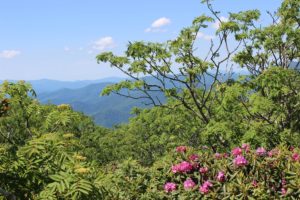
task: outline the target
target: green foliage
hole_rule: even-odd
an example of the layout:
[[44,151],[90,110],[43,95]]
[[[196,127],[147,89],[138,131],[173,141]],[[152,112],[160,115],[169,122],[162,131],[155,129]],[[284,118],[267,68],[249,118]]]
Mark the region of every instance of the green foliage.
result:
[[83,144],[87,146],[86,151],[88,151],[87,155],[94,156],[99,162],[104,163],[131,158],[138,160],[144,165],[150,165],[156,160],[164,155],[166,151],[172,149],[176,146],[183,144],[188,144],[195,146],[199,144],[199,140],[200,134],[198,125],[194,117],[184,112],[184,109],[178,107],[171,110],[167,110],[157,107],[158,108],[146,109],[138,113],[136,117],[130,119],[130,123],[127,125],[118,126],[115,130],[111,131],[100,130],[88,135],[82,137]]
[[100,188],[96,188],[94,184],[98,172],[90,162],[83,156],[76,152],[80,151],[79,141],[70,134],[48,133],[50,134],[44,134],[40,137],[34,138],[18,150],[14,156],[14,159],[10,161],[10,167],[3,167],[0,173],[3,180],[8,190],[22,198],[39,199],[81,199],[100,198],[103,194]]
[[[223,138],[224,142],[220,140],[216,143],[223,143],[235,145],[240,141],[249,142],[256,145],[262,145],[272,147],[280,143],[286,143],[290,145],[297,145],[299,138],[299,108],[298,110],[299,94],[294,91],[298,91],[300,78],[299,72],[292,70],[273,67],[267,70],[259,76],[248,81],[238,81],[231,85],[223,85],[224,89],[223,93],[224,97],[217,109],[218,114],[215,120],[207,126],[208,134],[214,138],[218,135]],[[220,135],[215,130],[222,130]]]

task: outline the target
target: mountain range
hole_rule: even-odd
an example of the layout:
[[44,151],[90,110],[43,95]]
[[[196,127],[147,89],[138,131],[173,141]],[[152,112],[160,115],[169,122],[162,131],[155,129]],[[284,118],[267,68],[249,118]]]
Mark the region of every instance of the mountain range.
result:
[[[141,100],[136,100],[124,97],[114,94],[107,96],[100,96],[101,91],[108,85],[124,80],[124,78],[113,77],[97,80],[69,81],[61,81],[45,79],[29,81],[37,94],[37,97],[40,102],[44,104],[70,104],[74,110],[81,112],[92,117],[97,124],[106,127],[112,127],[115,125],[122,123],[126,123],[131,116],[131,110],[135,107],[140,107],[144,108],[146,107]],[[148,83],[160,84],[158,81],[151,77],[145,77]],[[164,94],[159,93],[155,94],[161,102],[165,102]],[[213,80],[211,77],[206,78],[209,87]],[[175,87],[170,83],[166,82],[166,87]],[[180,88],[182,86],[176,85]]]
[[92,117],[97,124],[107,127],[111,127],[118,124],[127,122],[131,115],[130,113],[133,107],[144,107],[144,104],[140,101],[127,98],[114,94],[107,96],[100,96],[101,91],[107,86],[114,82],[102,82],[98,83],[90,84],[80,88],[73,89],[69,88],[65,88],[50,92],[41,93],[37,96],[41,103],[46,104],[55,104],[57,105],[66,103],[71,105],[74,110],[82,112]]

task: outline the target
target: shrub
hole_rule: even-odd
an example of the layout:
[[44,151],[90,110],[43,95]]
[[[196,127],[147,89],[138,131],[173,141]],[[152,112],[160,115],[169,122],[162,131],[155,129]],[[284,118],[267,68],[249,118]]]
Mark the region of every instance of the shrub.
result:
[[188,147],[187,151],[175,151],[173,163],[168,169],[165,174],[165,183],[160,187],[170,199],[182,199],[180,198],[195,199],[203,198],[212,199],[225,199],[229,198],[240,199],[263,199],[278,198],[298,199],[300,196],[300,158],[299,149],[295,148],[288,148],[284,146],[279,146],[268,151],[263,146],[253,150],[249,145],[244,144],[241,148],[237,147],[232,150],[230,154],[226,153],[214,153],[207,149],[196,150]]

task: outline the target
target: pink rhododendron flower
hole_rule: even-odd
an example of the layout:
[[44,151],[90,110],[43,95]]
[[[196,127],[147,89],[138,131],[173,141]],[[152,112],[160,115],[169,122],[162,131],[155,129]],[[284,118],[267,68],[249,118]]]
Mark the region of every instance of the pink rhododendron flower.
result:
[[232,150],[232,154],[235,156],[241,155],[242,153],[242,149],[238,147],[237,147]]
[[189,156],[189,160],[194,161],[198,161],[199,160],[199,156],[197,154],[193,154]]
[[167,182],[164,186],[165,193],[166,191],[168,193],[176,190],[176,184],[171,182]]
[[266,154],[266,150],[262,147],[258,147],[260,148],[257,148],[256,153],[258,156],[264,156]]
[[179,163],[181,164],[173,165],[171,169],[173,173],[182,172],[180,173],[189,172],[193,170],[193,165],[191,163],[184,161],[183,162]]
[[215,153],[215,158],[217,159],[221,159],[222,158],[222,154],[218,153]]
[[286,195],[287,191],[285,188],[281,188],[281,193],[284,197]]
[[200,173],[203,174],[207,173],[208,172],[208,168],[206,167],[201,167],[199,170]]
[[244,144],[246,143],[242,144],[242,149],[246,150],[244,151],[246,152],[248,152],[246,153],[250,152],[250,145],[248,144]]
[[178,146],[177,148],[176,146],[176,151],[180,153],[185,153],[187,151],[187,147],[185,146]]
[[222,171],[220,171],[219,173],[218,171],[217,180],[220,182],[224,182],[226,178],[225,175],[226,174]]
[[205,194],[209,193],[209,189],[213,186],[211,182],[207,181],[206,181],[199,187],[199,191],[203,194]]
[[183,185],[184,183],[184,188],[185,190],[189,190],[194,188],[196,184],[195,183],[192,179],[188,179],[185,181],[184,181]]
[[300,159],[300,155],[297,153],[293,153],[292,158],[293,161],[299,161]]
[[248,162],[243,156],[239,155],[233,160],[235,166],[239,166],[238,167],[247,165],[248,163]]

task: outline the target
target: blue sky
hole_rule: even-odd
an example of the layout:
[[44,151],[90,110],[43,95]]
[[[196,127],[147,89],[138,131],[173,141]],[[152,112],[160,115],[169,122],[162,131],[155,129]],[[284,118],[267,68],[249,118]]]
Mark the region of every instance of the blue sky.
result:
[[[124,50],[128,41],[135,41],[140,40],[160,42],[174,38],[183,27],[190,25],[194,17],[208,12],[205,6],[201,4],[199,0],[154,0],[148,1],[132,0],[45,0],[0,0],[0,79],[12,79],[33,80],[37,79],[76,80],[98,79],[115,76],[123,76],[119,72],[104,64],[97,64],[95,57],[100,52],[109,50],[119,54]],[[281,0],[214,0],[214,8],[222,12],[222,16],[226,17],[228,12],[235,12],[248,9],[260,9],[264,14],[266,10],[275,10],[280,4]],[[205,48],[215,29],[213,25],[204,32],[201,38],[200,48]],[[262,15],[262,23],[268,23],[267,15]]]

